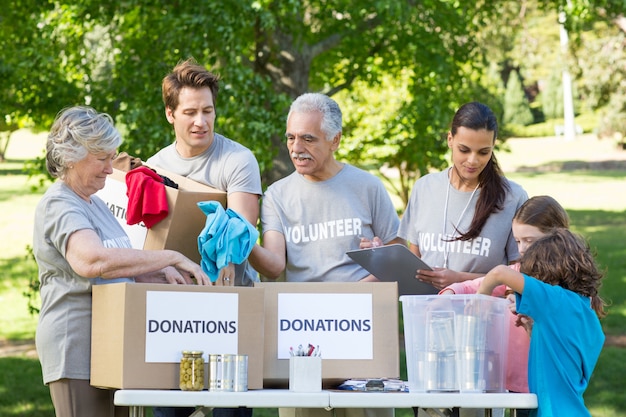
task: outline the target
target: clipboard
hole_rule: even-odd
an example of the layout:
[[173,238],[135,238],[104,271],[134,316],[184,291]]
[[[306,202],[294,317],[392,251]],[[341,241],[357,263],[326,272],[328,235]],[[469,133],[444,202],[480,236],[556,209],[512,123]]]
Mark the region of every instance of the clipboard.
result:
[[401,244],[392,244],[379,247],[348,251],[346,254],[352,259],[381,281],[390,282],[398,281],[398,289],[399,295],[423,295],[438,294],[439,290],[430,284],[417,280],[415,276],[418,269],[432,270],[432,268],[414,254],[405,246]]

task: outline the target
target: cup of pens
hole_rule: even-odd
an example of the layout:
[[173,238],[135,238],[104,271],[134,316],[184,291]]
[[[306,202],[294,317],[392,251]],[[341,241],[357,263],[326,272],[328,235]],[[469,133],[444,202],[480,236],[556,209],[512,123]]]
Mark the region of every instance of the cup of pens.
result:
[[309,345],[304,347],[301,345],[296,349],[290,349],[289,368],[289,390],[295,392],[320,392],[322,387],[322,360],[320,353],[319,346]]

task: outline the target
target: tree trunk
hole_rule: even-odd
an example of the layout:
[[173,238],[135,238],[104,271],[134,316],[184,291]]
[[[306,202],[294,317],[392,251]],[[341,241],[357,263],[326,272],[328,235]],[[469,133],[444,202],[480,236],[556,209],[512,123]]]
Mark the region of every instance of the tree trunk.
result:
[[264,184],[269,185],[276,181],[289,175],[294,171],[294,167],[289,155],[283,135],[276,135],[271,138],[274,147],[279,151],[273,161],[272,169],[263,174],[262,180]]
[[2,131],[4,132],[0,132],[0,163],[5,162],[6,158],[6,152],[8,148],[10,142],[12,131]]

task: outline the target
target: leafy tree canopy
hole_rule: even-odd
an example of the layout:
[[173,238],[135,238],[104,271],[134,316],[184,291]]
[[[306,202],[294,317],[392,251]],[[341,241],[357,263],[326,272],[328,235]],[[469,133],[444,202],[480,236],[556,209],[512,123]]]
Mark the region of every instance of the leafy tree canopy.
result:
[[[114,116],[126,139],[122,149],[144,159],[173,140],[171,128],[165,120],[160,90],[161,79],[177,62],[192,56],[223,78],[217,105],[218,117],[217,130],[251,148],[257,157],[267,184],[291,171],[283,139],[285,118],[290,101],[305,91],[320,91],[333,96],[342,91],[350,95],[336,96],[347,112],[346,138],[353,131],[365,140],[362,147],[383,145],[382,153],[367,156],[371,165],[400,169],[404,193],[420,173],[443,166],[445,149],[440,139],[455,109],[464,101],[483,100],[501,115],[501,105],[492,88],[484,84],[484,72],[490,66],[480,37],[486,22],[495,22],[503,33],[511,29],[501,20],[501,10],[520,10],[527,2],[482,0],[477,3],[446,0],[370,0],[354,1],[244,0],[190,2],[154,0],[129,0],[110,2],[91,0],[14,0],[0,18],[0,45],[4,49],[0,69],[4,81],[0,106],[5,125],[27,123],[46,129],[56,113],[64,106],[87,103]],[[623,1],[545,0],[532,3],[550,10],[567,10],[571,27],[593,20],[601,13],[606,19],[619,14]],[[400,81],[401,94],[374,125],[368,114],[373,95]]]

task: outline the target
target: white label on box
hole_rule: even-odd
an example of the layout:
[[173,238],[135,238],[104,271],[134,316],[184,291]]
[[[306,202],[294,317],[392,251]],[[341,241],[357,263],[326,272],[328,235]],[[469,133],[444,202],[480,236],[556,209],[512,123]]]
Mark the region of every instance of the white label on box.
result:
[[127,225],[127,216],[126,214],[128,205],[127,188],[125,182],[117,181],[109,176],[106,180],[105,187],[95,194],[104,201],[126,233],[130,238],[132,247],[136,249],[143,249],[148,230],[142,222],[138,224],[132,225]]
[[373,323],[372,294],[338,294],[296,293],[279,293],[277,309],[278,316],[277,353],[278,359],[288,359],[290,355],[290,349],[297,351],[300,344],[305,348],[310,344],[318,346],[323,359],[337,359],[354,360],[373,359]]
[[238,293],[229,293],[146,291],[146,339],[145,362],[179,363],[182,350],[200,350],[204,352],[205,359],[210,353],[238,354],[238,330],[239,326],[238,317]]

